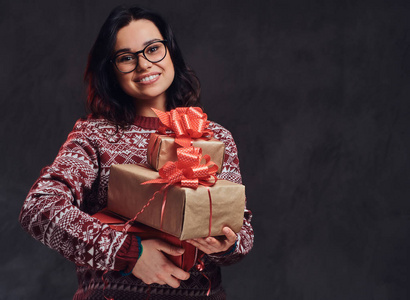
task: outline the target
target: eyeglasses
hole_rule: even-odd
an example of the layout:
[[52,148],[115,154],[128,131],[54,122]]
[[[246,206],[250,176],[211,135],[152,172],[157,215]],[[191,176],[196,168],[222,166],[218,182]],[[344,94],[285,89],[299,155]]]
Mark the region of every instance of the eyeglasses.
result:
[[133,71],[137,68],[138,64],[138,59],[139,59],[138,55],[141,53],[146,60],[152,63],[157,63],[164,59],[167,53],[166,40],[158,40],[160,41],[155,41],[149,44],[142,50],[135,52],[136,53],[127,52],[116,55],[112,61],[115,65],[118,70],[123,73],[129,73]]

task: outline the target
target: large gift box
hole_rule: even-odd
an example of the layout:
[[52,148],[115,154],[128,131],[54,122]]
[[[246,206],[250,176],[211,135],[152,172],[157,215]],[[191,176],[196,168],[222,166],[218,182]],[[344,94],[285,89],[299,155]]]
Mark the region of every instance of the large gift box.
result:
[[[147,154],[147,158],[148,162],[155,170],[159,170],[166,162],[171,161],[177,161],[177,152],[178,144],[175,143],[175,138],[170,136],[158,134],[159,133],[151,133],[150,140],[148,145]],[[224,159],[225,147],[224,143],[216,139],[212,138],[208,139],[204,138],[200,138],[192,140],[192,145],[202,149],[202,154],[210,156],[212,161],[218,166],[218,173],[222,172],[222,167]]]
[[[211,236],[218,236],[223,235],[222,228],[227,225],[235,232],[239,232],[242,226],[245,202],[245,186],[220,179],[212,187],[200,186],[196,189],[186,187],[182,187],[177,184],[171,185],[164,190],[165,194],[157,192],[164,184],[141,184],[144,182],[158,178],[158,172],[145,165],[126,165],[112,165],[110,171],[107,209],[132,220],[138,212],[137,221],[177,237],[181,240]],[[155,194],[155,198],[146,206],[148,201]]]

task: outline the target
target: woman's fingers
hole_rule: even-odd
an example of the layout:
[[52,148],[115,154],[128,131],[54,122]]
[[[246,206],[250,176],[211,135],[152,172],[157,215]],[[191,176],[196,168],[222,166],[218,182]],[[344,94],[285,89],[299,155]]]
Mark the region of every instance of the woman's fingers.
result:
[[166,258],[163,252],[175,256],[180,255],[184,252],[183,249],[170,245],[160,240],[145,240],[141,242],[144,250],[141,256],[138,260],[132,272],[134,276],[138,277],[147,284],[155,283],[162,284],[167,284],[175,288],[179,287],[181,280],[185,280],[189,278],[190,274],[179,268]]
[[155,283],[162,284],[166,284],[172,287],[177,288],[180,286],[180,280],[174,277],[170,274],[166,273],[159,273],[158,276],[157,282]]
[[203,252],[207,254],[209,254],[213,253],[216,249],[215,250],[213,246],[211,249],[211,245],[206,242],[204,238],[200,238],[198,239],[194,239],[188,240],[186,241],[190,243],[194,246]]
[[224,233],[228,241],[228,244],[229,242],[232,246],[234,244],[237,238],[236,234],[232,231],[232,229],[228,227],[224,227],[223,229],[223,233]]
[[156,249],[163,252],[173,256],[179,256],[183,254],[185,250],[184,248],[177,247],[167,243],[160,240],[154,240],[156,241],[155,246],[156,244]]
[[222,252],[228,250],[235,242],[237,237],[235,233],[228,227],[224,227],[223,230],[225,237],[223,240],[217,239],[213,237],[202,238],[194,239],[186,240],[200,250],[207,254]]

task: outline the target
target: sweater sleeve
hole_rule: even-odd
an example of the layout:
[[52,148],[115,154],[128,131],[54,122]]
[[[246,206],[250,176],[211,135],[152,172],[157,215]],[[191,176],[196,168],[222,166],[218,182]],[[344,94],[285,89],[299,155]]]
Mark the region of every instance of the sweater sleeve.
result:
[[[237,234],[237,239],[236,246],[223,253],[208,255],[211,260],[220,265],[230,265],[242,259],[253,247],[254,235],[251,223],[252,215],[251,211],[247,209],[247,205],[245,204],[244,216],[242,228]],[[225,155],[223,169],[217,178],[228,180],[242,185],[242,180],[239,166],[239,162],[237,148],[233,138],[230,132],[221,126],[215,123],[212,123],[212,129],[214,133],[214,137],[225,143]]]
[[138,244],[134,243],[129,235],[112,230],[109,226],[102,223],[81,210],[91,190],[93,185],[97,183],[99,167],[98,156],[98,149],[84,128],[79,121],[60,150],[52,165],[44,168],[39,177],[30,190],[21,210],[19,218],[22,227],[33,237],[77,264],[103,270],[120,270],[136,263],[138,255]]

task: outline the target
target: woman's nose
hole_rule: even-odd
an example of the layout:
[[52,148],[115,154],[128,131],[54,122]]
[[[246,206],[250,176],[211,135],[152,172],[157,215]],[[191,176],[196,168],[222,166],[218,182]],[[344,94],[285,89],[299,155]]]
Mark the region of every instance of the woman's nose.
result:
[[137,70],[145,70],[151,67],[152,65],[152,63],[145,58],[141,53],[139,56],[138,54],[138,63]]

